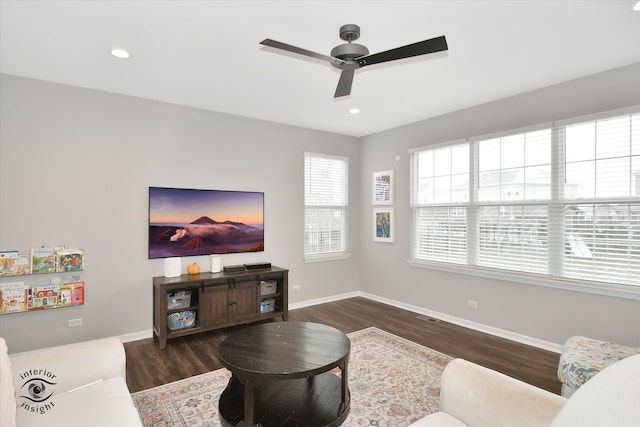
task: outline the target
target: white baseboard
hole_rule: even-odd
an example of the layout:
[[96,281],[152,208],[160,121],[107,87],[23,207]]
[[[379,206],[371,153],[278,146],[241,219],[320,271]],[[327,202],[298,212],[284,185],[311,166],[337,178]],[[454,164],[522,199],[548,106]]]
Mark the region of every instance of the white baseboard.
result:
[[524,344],[560,354],[563,349],[563,345],[535,338],[525,335],[475,322],[465,319],[407,304],[386,298],[362,292],[359,296],[383,303],[423,315],[431,317],[474,330],[503,338]]
[[329,297],[325,297],[301,302],[297,303],[293,303],[289,304],[289,310],[293,310],[312,306],[320,304],[332,302],[336,301],[355,297],[362,296],[362,292],[358,291],[355,291],[346,293],[335,295]]
[[151,338],[153,337],[153,329],[148,329],[150,330],[146,330],[127,334],[121,335],[119,337],[123,343]]
[[[289,310],[293,310],[336,301],[356,297],[362,297],[396,307],[419,314],[431,317],[474,330],[510,340],[560,354],[563,348],[562,344],[553,343],[510,331],[486,325],[461,318],[415,306],[361,291],[354,291],[347,293],[289,304]],[[153,337],[153,331],[151,329],[119,336],[123,342],[127,342],[151,338]]]

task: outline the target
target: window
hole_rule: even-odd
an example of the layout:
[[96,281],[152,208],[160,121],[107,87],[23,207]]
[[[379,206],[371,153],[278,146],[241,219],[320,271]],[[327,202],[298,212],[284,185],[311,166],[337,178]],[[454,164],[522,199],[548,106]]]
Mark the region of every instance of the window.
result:
[[304,161],[305,167],[305,213],[304,236],[304,254],[307,261],[341,258],[347,256],[346,225],[348,202],[348,158],[337,157],[310,153],[305,153]]
[[627,112],[612,113],[593,119],[582,119],[449,143],[441,146],[412,150],[412,209],[413,215],[412,260],[417,264],[458,266],[476,274],[501,271],[513,276],[537,277],[544,281],[565,281],[602,288],[613,287],[637,294],[640,290],[640,114],[637,107]]

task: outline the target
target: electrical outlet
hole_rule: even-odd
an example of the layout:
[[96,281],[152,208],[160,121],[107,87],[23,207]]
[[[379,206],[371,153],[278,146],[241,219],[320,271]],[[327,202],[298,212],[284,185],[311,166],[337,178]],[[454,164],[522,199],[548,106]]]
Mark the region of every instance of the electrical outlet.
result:
[[467,300],[467,306],[470,308],[478,308],[478,302],[476,300],[472,300],[471,299]]
[[72,319],[68,320],[68,327],[77,327],[82,326],[83,322],[82,318],[77,318],[79,319]]

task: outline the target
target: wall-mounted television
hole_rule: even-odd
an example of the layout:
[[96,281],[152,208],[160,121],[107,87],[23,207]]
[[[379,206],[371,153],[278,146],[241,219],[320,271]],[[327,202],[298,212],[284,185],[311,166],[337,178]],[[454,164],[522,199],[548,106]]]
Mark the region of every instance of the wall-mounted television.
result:
[[264,252],[264,192],[209,190],[149,187],[149,259],[188,256],[253,252]]

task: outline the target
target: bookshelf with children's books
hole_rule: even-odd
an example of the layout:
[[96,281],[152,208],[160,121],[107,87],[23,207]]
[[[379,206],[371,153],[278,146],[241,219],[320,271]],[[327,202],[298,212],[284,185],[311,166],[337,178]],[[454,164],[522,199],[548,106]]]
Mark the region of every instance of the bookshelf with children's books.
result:
[[69,249],[63,245],[58,246],[44,246],[27,250],[0,250],[0,315],[14,313],[37,311],[48,309],[85,305],[85,282],[80,278],[85,269],[85,254],[84,249]]

